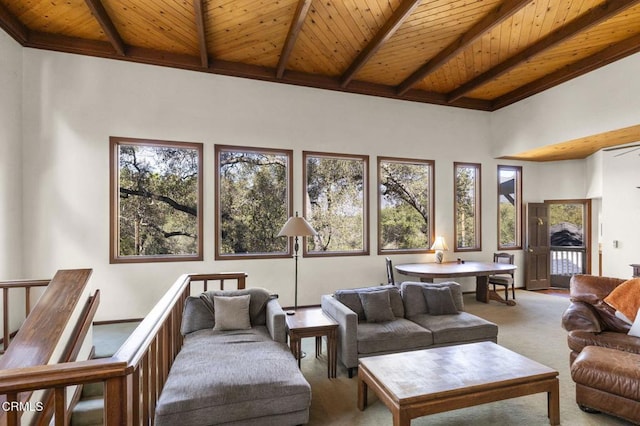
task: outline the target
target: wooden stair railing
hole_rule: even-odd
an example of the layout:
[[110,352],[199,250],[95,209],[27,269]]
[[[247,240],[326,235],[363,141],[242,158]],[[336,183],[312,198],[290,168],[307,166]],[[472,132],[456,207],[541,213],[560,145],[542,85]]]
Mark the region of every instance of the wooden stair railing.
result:
[[11,338],[11,333],[9,321],[10,303],[9,290],[23,289],[25,293],[25,319],[31,311],[31,290],[35,287],[45,287],[49,284],[50,280],[12,280],[0,282],[0,289],[2,289],[3,303],[3,328],[2,349],[0,353],[4,353],[7,349]]
[[[222,287],[225,280],[236,280],[238,289],[245,288],[246,273],[208,274],[181,275],[114,355],[108,358],[5,370],[0,376],[0,395],[5,395],[9,403],[18,402],[19,393],[54,389],[55,425],[66,426],[68,420],[64,408],[66,404],[66,387],[97,382],[104,382],[104,424],[110,426],[137,425],[152,425],[157,402],[167,378],[171,366],[183,343],[180,327],[182,312],[186,300],[191,294],[191,282],[220,281]],[[11,410],[7,414],[7,426],[18,426],[18,413]]]

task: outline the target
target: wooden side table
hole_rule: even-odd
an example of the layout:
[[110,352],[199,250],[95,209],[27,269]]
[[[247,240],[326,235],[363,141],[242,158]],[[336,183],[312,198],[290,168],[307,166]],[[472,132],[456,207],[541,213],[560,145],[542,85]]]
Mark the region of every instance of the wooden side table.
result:
[[322,352],[322,337],[327,336],[327,346],[328,378],[336,378],[337,362],[337,333],[338,323],[323,313],[321,308],[302,308],[295,311],[295,314],[286,316],[287,328],[289,339],[290,350],[300,365],[302,352],[301,347],[301,339],[308,337],[316,337],[316,358],[320,356]]

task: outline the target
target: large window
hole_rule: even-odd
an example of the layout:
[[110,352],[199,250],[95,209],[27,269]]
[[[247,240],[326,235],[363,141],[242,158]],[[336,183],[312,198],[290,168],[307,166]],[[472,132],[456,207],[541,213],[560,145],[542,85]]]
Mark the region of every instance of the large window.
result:
[[454,251],[477,251],[481,250],[481,165],[474,163],[464,163],[454,162],[454,207],[455,247]]
[[252,257],[286,257],[291,255],[288,238],[278,237],[279,231],[292,213],[291,180],[292,151],[215,145],[217,178],[216,183],[216,228],[217,232],[216,251],[216,259],[232,259]]
[[110,263],[202,260],[202,144],[110,137]]
[[506,166],[498,165],[498,249],[508,250],[522,248],[522,169],[518,166]]
[[433,242],[434,228],[434,162],[429,160],[421,160],[378,157],[378,253],[398,253],[427,252]]
[[304,254],[310,256],[333,255],[363,255],[369,253],[368,232],[368,182],[367,178],[368,168],[368,156],[363,156],[307,152],[303,152],[303,160],[305,188],[304,195],[304,215],[317,232],[315,237],[306,238]]

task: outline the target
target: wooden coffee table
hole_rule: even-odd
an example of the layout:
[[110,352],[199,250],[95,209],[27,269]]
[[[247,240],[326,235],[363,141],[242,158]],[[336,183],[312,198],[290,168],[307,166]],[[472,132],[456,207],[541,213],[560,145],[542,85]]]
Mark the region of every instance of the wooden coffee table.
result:
[[543,392],[547,393],[548,416],[551,425],[560,425],[558,372],[554,370],[491,342],[481,342],[363,358],[359,360],[358,377],[358,409],[365,410],[367,403],[367,391],[370,387],[392,413],[394,426],[409,426],[412,419],[430,414]]
[[302,356],[301,343],[301,339],[307,337],[316,337],[316,359],[322,352],[322,337],[327,336],[327,350],[328,378],[336,378],[337,362],[337,333],[338,323],[334,320],[323,313],[321,308],[302,308],[295,311],[293,315],[286,315],[287,330],[289,337],[290,350],[296,358],[300,368],[300,361]]

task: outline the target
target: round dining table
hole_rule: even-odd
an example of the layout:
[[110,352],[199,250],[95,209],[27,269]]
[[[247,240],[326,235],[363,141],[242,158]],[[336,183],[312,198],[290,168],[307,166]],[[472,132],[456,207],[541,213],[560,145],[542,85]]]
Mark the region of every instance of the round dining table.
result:
[[433,282],[433,279],[444,279],[460,277],[476,277],[476,300],[486,303],[490,300],[494,300],[509,305],[516,305],[515,300],[505,300],[496,292],[489,289],[488,280],[488,276],[496,274],[511,274],[517,267],[511,264],[487,262],[463,261],[465,262],[420,263],[404,264],[396,265],[395,268],[398,273],[409,276],[419,278],[424,282]]

